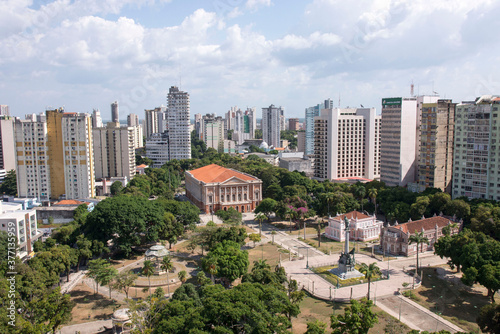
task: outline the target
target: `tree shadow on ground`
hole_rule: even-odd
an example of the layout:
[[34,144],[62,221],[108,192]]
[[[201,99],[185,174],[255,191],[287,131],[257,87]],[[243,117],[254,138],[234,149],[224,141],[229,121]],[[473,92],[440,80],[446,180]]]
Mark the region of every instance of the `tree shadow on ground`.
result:
[[465,286],[463,284],[442,279],[438,275],[437,268],[423,268],[423,279],[422,286],[415,291],[423,300],[429,310],[459,320],[464,320],[474,325],[476,322],[476,318],[479,313],[480,308],[490,303],[490,298],[484,293],[479,290]]

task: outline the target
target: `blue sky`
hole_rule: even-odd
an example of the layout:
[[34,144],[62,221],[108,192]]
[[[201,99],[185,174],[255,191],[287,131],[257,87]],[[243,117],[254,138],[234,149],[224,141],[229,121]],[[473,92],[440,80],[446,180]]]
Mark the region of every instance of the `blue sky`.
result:
[[170,86],[179,85],[191,96],[191,113],[215,113],[222,116],[231,106],[263,108],[272,104],[284,106],[286,117],[304,117],[304,109],[330,97],[343,107],[363,105],[380,109],[381,97],[409,96],[411,82],[415,84],[415,93],[429,94],[434,91],[457,102],[485,94],[500,94],[498,34],[500,23],[496,16],[500,9],[500,2],[491,0],[412,0],[360,0],[355,2],[338,0],[283,1],[273,0],[218,0],[206,1],[184,0],[59,0],[53,1],[1,0],[0,8],[0,103],[9,105],[13,115],[22,117],[26,114],[43,112],[48,107],[65,107],[67,111],[89,112],[98,107],[105,118],[110,118],[110,103],[118,99],[122,120],[129,112],[143,117],[143,111],[166,103],[166,94]]

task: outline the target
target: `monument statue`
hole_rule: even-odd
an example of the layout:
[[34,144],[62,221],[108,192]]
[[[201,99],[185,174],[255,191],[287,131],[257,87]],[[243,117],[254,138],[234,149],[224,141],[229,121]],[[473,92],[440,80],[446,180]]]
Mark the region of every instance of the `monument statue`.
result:
[[345,242],[344,251],[342,251],[338,262],[338,268],[334,268],[331,273],[333,273],[342,279],[346,279],[350,278],[364,276],[355,269],[355,248],[349,251],[350,227],[350,223],[347,217],[348,216],[344,216],[345,232]]

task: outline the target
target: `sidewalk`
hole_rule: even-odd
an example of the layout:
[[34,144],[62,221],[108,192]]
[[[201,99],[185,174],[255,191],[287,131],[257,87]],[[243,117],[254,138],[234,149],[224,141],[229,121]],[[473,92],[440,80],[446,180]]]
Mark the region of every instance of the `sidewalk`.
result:
[[104,330],[104,327],[108,328],[112,328],[112,320],[102,320],[100,321],[91,322],[85,323],[77,324],[69,326],[66,326],[57,331],[56,333],[61,334],[73,334],[77,333],[84,334],[91,334],[98,333]]

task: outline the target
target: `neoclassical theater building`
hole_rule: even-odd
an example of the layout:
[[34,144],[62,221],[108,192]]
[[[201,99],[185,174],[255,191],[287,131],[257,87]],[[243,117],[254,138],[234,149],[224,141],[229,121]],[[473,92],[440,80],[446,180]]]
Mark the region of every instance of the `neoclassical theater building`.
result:
[[262,199],[262,181],[254,176],[214,164],[185,172],[186,195],[190,201],[199,207],[202,212],[211,213],[220,210],[226,210],[232,207],[239,212],[243,213],[253,211]]

